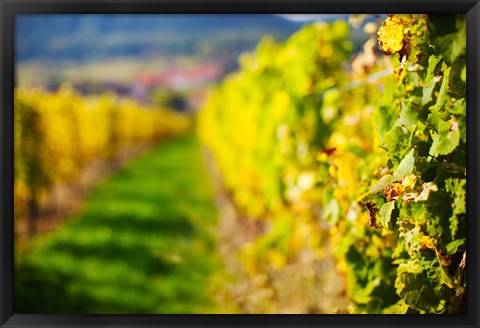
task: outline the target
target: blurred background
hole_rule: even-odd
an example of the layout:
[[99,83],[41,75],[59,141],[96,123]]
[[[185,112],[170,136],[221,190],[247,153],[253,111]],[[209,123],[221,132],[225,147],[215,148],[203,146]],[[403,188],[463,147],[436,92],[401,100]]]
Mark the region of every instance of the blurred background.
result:
[[[206,87],[219,81],[227,74],[238,68],[238,56],[243,52],[253,50],[261,38],[267,35],[282,41],[309,22],[321,20],[347,19],[347,15],[67,15],[18,15],[16,19],[15,57],[16,61],[16,82],[18,86],[41,86],[51,91],[58,89],[62,83],[67,83],[82,94],[97,94],[107,91],[123,96],[131,97],[143,103],[168,106],[181,111],[197,111],[204,98]],[[357,29],[352,36],[355,45],[358,49],[368,37],[361,29]]]

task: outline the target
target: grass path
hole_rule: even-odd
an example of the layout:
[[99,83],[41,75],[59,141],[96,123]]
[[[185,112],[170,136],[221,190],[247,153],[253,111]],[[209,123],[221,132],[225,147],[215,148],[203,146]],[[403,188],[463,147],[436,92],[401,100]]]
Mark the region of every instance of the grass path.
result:
[[27,251],[16,255],[16,274],[15,279],[17,313],[204,313],[214,311],[216,304],[208,297],[206,286],[213,273],[223,271],[221,256],[216,252],[213,230],[218,217],[213,202],[213,190],[203,163],[200,147],[192,135],[169,141],[137,159],[105,180],[92,192],[78,216],[70,219],[58,230],[35,239]]

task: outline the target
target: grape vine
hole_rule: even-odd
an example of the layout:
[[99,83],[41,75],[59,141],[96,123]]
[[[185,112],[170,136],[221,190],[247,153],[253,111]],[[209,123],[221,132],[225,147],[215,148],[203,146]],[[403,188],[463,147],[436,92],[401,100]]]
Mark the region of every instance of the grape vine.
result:
[[20,88],[15,91],[14,129],[15,133],[15,178],[14,183],[15,215],[19,218],[27,218],[34,231],[34,222],[38,216],[39,207],[48,197],[53,186],[74,183],[82,170],[94,159],[112,160],[121,150],[127,147],[155,141],[184,132],[190,125],[189,119],[164,109],[146,108],[133,100],[116,98],[112,95],[106,94],[96,97],[82,97],[69,87],[65,86],[55,93],[51,93],[38,89],[27,90]]
[[[313,264],[328,252],[334,252],[338,272],[343,275],[347,294],[352,304],[348,311],[358,313],[461,313],[465,306],[466,281],[464,272],[466,264],[466,103],[465,16],[390,15],[376,27],[361,52],[350,61],[352,46],[349,40],[349,26],[346,22],[318,23],[307,26],[282,44],[266,38],[253,53],[240,58],[240,70],[227,78],[212,95],[200,115],[199,130],[203,142],[212,152],[224,182],[239,212],[255,220],[265,222],[268,228],[263,235],[244,247],[241,256],[245,269],[252,277],[267,276],[261,283],[272,288],[272,276],[289,266],[304,265],[305,253]],[[377,42],[383,55],[376,53]]]

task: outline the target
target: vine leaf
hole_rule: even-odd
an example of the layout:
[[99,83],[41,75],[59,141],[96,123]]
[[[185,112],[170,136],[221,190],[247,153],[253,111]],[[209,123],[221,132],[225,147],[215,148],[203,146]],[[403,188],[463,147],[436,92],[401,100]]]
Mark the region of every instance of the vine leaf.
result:
[[386,55],[400,52],[404,47],[406,43],[404,37],[403,28],[403,24],[402,20],[395,15],[388,15],[387,19],[383,22],[378,32],[378,39],[381,51]]
[[394,177],[397,179],[402,179],[407,175],[413,172],[415,159],[414,158],[414,149],[411,149],[409,153],[402,159],[398,166],[396,172],[395,170]]
[[395,226],[397,213],[395,213],[399,211],[395,211],[395,201],[391,201],[386,203],[380,208],[379,213],[378,212],[381,222],[382,226],[388,230],[393,230],[394,226]]
[[443,155],[449,154],[455,150],[460,143],[461,133],[458,122],[453,117],[449,121],[445,121],[433,114],[430,114],[427,119],[427,121],[433,128],[435,132],[432,135],[433,142],[430,149],[430,153],[434,156]]
[[428,26],[430,34],[430,41],[438,53],[445,54],[445,59],[450,64],[456,61],[461,55],[465,54],[466,48],[466,30],[465,17],[454,15],[430,15],[428,21]]
[[436,104],[429,108],[431,112],[437,115],[442,117],[444,120],[447,116],[447,113],[445,111],[445,104],[447,100],[451,67],[447,67],[445,63],[442,63],[442,67],[443,75],[442,82],[438,94]]
[[399,164],[405,156],[405,153],[409,150],[411,150],[411,140],[414,132],[416,128],[416,125],[406,127],[404,126],[398,126],[386,133],[384,140],[385,146],[390,159],[395,165]]
[[431,55],[428,60],[428,64],[429,64],[425,78],[425,87],[423,88],[422,101],[422,105],[426,105],[428,103],[432,100],[432,94],[435,87],[438,81],[437,77],[434,74],[435,69],[440,61],[441,57],[433,55]]
[[374,184],[370,191],[370,193],[377,193],[382,192],[383,194],[384,189],[390,184],[397,180],[396,177],[389,174],[386,174],[379,180]]
[[399,265],[398,274],[395,284],[397,292],[409,306],[414,309],[428,313],[438,313],[443,311],[444,304],[440,301],[444,298],[445,290],[444,286],[436,286],[428,276],[426,268],[417,260]]
[[447,254],[452,254],[450,255],[457,253],[458,249],[465,244],[466,239],[464,237],[463,239],[459,239],[451,242],[448,244],[447,243],[446,250]]

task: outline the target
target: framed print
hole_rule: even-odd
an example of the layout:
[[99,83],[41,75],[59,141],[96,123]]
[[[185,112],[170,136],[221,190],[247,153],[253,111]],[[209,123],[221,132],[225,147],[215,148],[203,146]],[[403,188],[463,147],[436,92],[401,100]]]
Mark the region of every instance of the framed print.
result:
[[1,1],[2,32],[1,205],[1,327],[220,326],[417,326],[478,327],[478,189],[479,1],[258,1],[254,2],[212,1],[18,1]]

